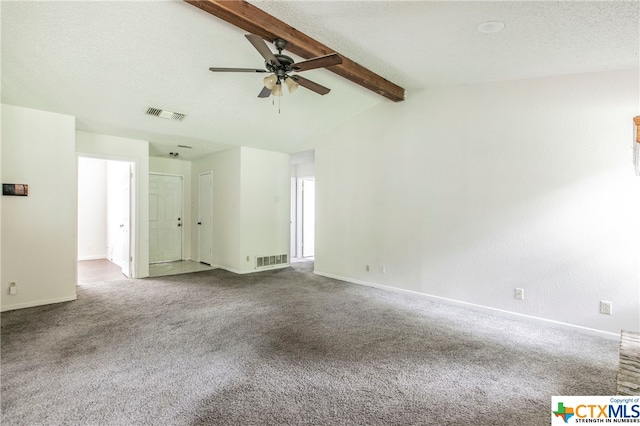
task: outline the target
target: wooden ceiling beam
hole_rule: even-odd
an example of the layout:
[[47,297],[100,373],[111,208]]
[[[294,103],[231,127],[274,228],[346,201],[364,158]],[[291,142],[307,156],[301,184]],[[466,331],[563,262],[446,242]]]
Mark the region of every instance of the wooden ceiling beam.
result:
[[237,27],[271,42],[277,38],[281,38],[287,41],[286,50],[303,58],[308,59],[333,53],[338,53],[342,59],[342,64],[331,66],[326,69],[391,100],[397,102],[404,100],[405,94],[405,89],[389,81],[349,59],[337,52],[247,2],[243,0],[183,0],[188,3]]

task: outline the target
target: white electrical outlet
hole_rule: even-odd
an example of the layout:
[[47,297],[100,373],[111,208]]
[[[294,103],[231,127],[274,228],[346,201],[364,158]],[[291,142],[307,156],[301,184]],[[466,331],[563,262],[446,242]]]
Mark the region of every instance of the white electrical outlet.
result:
[[15,282],[10,282],[9,289],[9,293],[10,295],[14,295],[17,294],[17,287]]
[[521,300],[525,299],[524,298],[524,289],[520,288],[516,288],[515,291],[515,298]]
[[608,315],[612,315],[612,302],[602,300],[600,303],[600,313],[603,314]]
[[383,265],[381,267],[381,273],[384,274],[386,273],[386,267],[387,266]]

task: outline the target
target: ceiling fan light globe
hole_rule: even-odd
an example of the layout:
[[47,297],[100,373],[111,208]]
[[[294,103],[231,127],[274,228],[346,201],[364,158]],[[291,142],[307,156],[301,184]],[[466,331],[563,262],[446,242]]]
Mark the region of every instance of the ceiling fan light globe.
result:
[[291,93],[295,92],[298,89],[299,85],[299,84],[294,81],[290,78],[289,78],[285,80],[286,85],[287,83],[288,92]]
[[278,96],[278,97],[283,95],[282,89],[282,85],[278,83],[277,85],[276,83],[274,89],[273,87],[272,95],[274,96]]
[[276,85],[277,81],[277,76],[274,74],[272,74],[264,78],[263,83],[264,81],[264,86],[271,90],[273,90]]

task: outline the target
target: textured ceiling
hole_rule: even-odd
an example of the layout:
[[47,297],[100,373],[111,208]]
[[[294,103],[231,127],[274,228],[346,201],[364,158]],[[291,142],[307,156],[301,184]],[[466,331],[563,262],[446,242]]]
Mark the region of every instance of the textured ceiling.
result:
[[[280,108],[269,99],[257,99],[263,74],[212,74],[209,66],[262,68],[262,59],[243,36],[244,32],[186,3],[177,1],[135,2],[60,2],[4,1],[0,3],[2,17],[2,101],[9,104],[74,115],[81,130],[149,140],[154,155],[167,155],[169,151],[179,151],[183,159],[238,145],[291,153],[313,148],[306,143],[313,136],[326,133],[369,108],[387,100],[325,70],[305,71],[304,76],[332,89],[331,93],[323,97],[303,89],[281,98]],[[614,69],[638,67],[640,2],[576,2],[288,1],[256,1],[251,3],[406,89],[408,98],[417,90],[430,87]],[[151,106],[187,114],[184,122],[168,121],[143,114]],[[479,23],[490,20],[504,21],[505,29],[497,34],[482,34],[476,30]],[[192,151],[176,148],[178,144],[193,146]]]
[[[329,45],[341,53],[411,91],[428,87],[536,77],[593,71],[638,67],[640,2],[576,1],[501,1],[495,2],[465,1],[256,1],[256,6]],[[479,23],[496,20],[505,23],[505,30],[494,34],[482,34],[476,29]]]

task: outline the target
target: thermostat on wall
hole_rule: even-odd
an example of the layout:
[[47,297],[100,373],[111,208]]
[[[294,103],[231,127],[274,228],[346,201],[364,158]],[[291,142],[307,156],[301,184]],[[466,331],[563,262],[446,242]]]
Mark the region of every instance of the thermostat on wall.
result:
[[2,186],[3,191],[2,192],[3,195],[14,196],[28,196],[28,184],[9,184],[3,183]]

